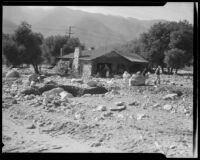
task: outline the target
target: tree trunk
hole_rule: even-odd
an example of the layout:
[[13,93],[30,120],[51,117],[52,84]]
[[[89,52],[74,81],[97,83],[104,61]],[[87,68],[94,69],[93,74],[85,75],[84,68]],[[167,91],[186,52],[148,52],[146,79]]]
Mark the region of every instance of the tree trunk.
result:
[[168,74],[170,74],[170,67],[166,68],[168,69]]
[[171,67],[171,69],[170,73],[173,74],[173,67]]
[[176,67],[175,73],[177,76],[178,69]]
[[164,75],[164,67],[161,67],[162,72]]
[[39,74],[39,72],[37,64],[32,64],[35,72],[37,74]]

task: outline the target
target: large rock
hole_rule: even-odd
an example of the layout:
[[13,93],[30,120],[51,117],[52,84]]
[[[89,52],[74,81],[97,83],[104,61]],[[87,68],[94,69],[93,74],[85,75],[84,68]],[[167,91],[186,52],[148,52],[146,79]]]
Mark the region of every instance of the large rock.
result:
[[93,80],[90,81],[86,84],[91,87],[96,87],[98,83],[99,82],[97,82]]
[[60,92],[59,94],[61,98],[61,100],[63,100],[67,98],[73,98],[74,96],[72,94],[65,91]]
[[122,106],[126,103],[122,102],[116,102],[115,105],[118,106]]
[[126,109],[126,106],[116,106],[109,109],[112,111],[121,111]]
[[173,94],[168,94],[162,98],[165,100],[172,100],[176,99],[178,95],[175,93],[171,93]]
[[20,76],[19,72],[15,71],[17,70],[13,70],[11,71],[6,74],[6,78],[19,78]]
[[132,76],[126,71],[125,71],[122,76],[123,78],[124,79],[128,79]]
[[146,80],[148,78],[142,75],[133,75],[129,80],[129,86],[134,86],[145,85],[145,82]]
[[56,88],[52,89],[43,93],[43,95],[47,96],[54,95],[56,96],[60,94],[60,93],[64,91],[64,89],[62,88]]
[[39,82],[39,79],[40,75],[38,74],[33,73],[35,74],[30,75],[28,78],[30,82],[34,81],[35,82]]
[[71,83],[78,83],[83,84],[83,79],[73,79],[75,78],[71,79]]
[[97,106],[96,110],[99,111],[106,111],[107,109],[105,105],[100,105],[98,106]]

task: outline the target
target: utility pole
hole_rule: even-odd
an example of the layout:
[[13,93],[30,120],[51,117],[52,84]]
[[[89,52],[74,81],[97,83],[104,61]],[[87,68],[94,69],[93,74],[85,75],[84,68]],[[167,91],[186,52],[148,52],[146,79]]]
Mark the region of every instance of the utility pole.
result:
[[73,31],[71,31],[74,26],[69,26],[69,31],[66,33],[68,33],[68,37],[71,38],[71,34],[75,34],[71,32]]

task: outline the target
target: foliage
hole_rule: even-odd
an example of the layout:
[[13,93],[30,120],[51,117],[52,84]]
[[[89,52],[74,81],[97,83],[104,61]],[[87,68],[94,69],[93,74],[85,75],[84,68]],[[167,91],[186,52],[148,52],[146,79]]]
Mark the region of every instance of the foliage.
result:
[[56,68],[56,72],[60,75],[64,75],[68,73],[68,63],[64,61],[60,60],[57,64]]
[[167,67],[175,68],[176,69],[183,68],[184,66],[184,58],[183,60],[184,54],[185,54],[183,50],[175,48],[176,49],[167,50],[169,51],[165,52],[165,57],[164,61],[167,65]]
[[15,32],[12,36],[4,35],[3,39],[3,53],[8,61],[12,64],[15,65],[19,65],[24,63],[33,65],[34,69],[36,73],[39,73],[38,68],[38,63],[39,65],[42,61],[42,54],[41,49],[40,47],[43,41],[43,37],[42,34],[32,32],[31,27],[31,25],[26,22],[22,22],[19,26],[15,31]]

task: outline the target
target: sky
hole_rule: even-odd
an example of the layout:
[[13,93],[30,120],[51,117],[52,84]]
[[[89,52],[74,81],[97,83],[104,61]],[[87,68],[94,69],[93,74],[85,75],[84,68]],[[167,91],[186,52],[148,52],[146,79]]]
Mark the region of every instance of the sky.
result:
[[[178,21],[186,19],[187,20],[191,23],[193,24],[193,2],[169,2],[164,6],[139,6],[141,7],[133,6],[122,6],[124,7],[116,6],[111,6],[113,7],[107,6],[68,6],[67,8],[73,9],[76,10],[80,10],[92,13],[99,13],[108,15],[112,15],[126,17],[130,17],[139,19],[143,20],[162,19],[172,21]],[[34,7],[28,7],[28,9],[37,9],[37,7],[41,8],[46,11],[50,11],[56,7],[50,6],[46,7],[32,6]]]

